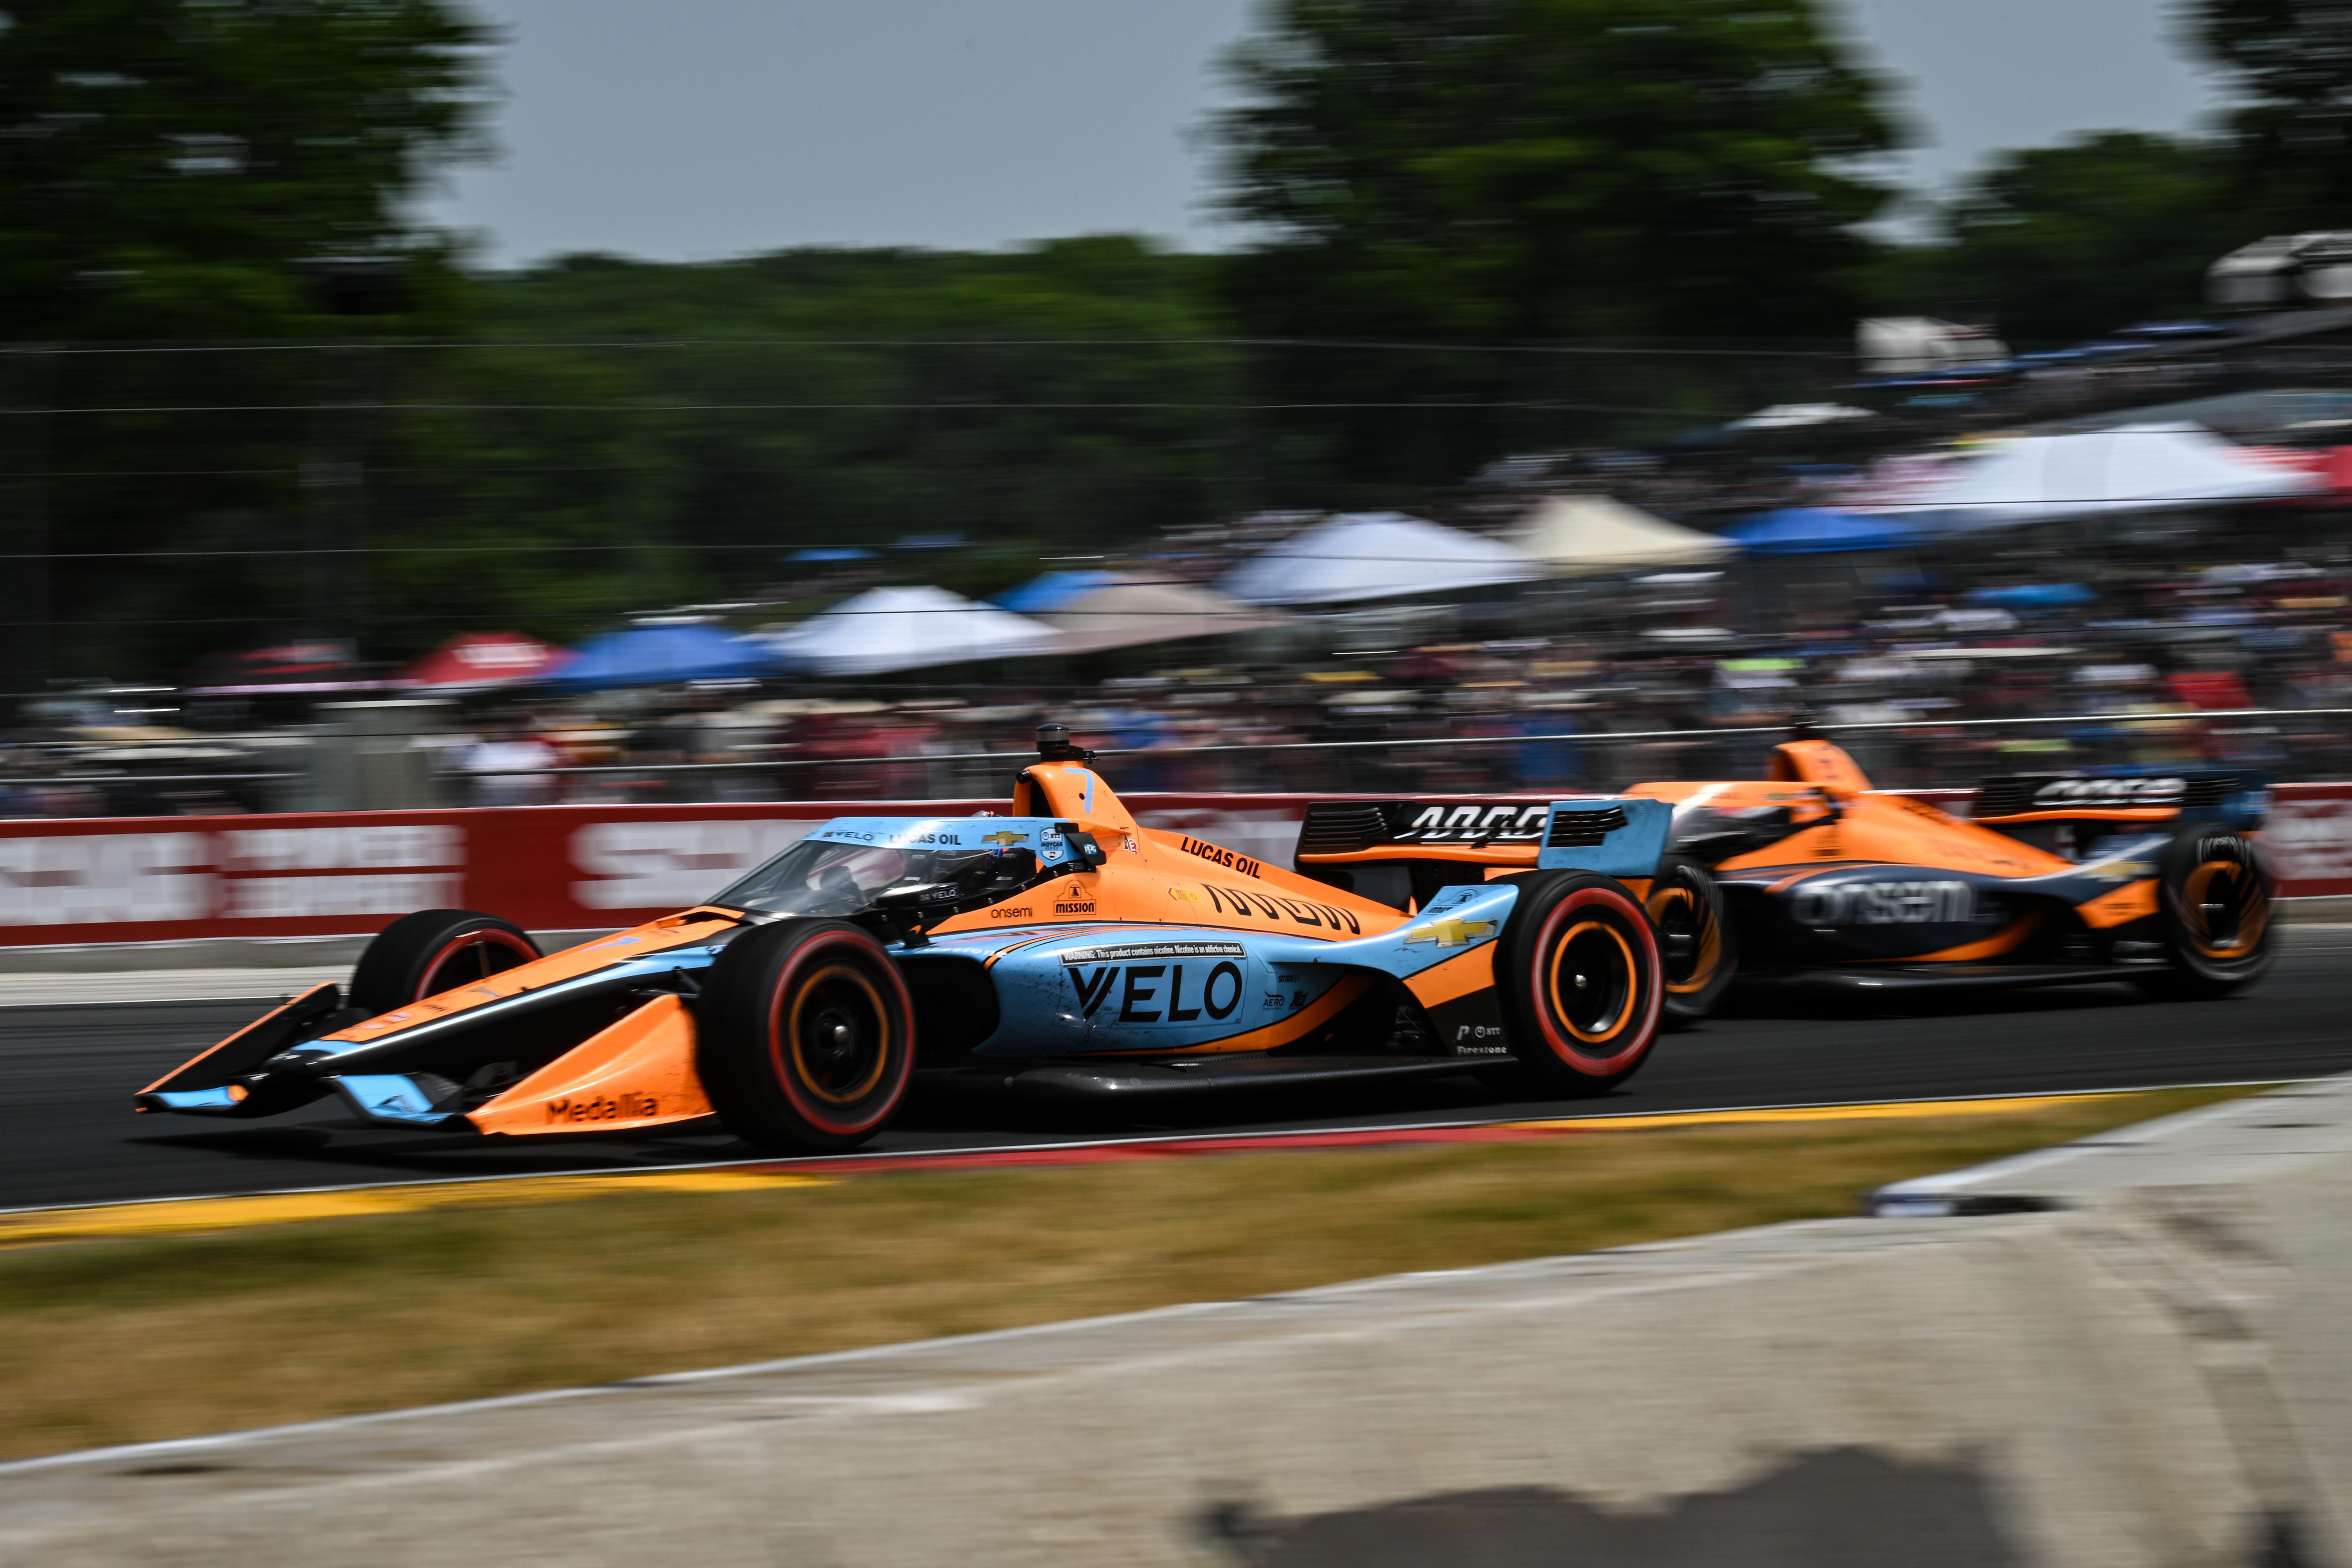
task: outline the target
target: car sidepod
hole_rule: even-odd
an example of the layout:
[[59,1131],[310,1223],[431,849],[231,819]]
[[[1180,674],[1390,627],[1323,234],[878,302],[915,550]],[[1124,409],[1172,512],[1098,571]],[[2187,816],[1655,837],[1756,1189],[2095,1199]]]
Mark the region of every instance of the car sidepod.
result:
[[[1296,915],[1287,931],[1114,923],[979,931],[943,936],[901,957],[920,1000],[955,965],[963,980],[984,973],[996,1022],[964,1059],[1006,1061],[1065,1058],[1218,1056],[1260,1053],[1388,1050],[1457,1058],[1502,1058],[1511,1055],[1496,989],[1495,949],[1521,890],[1517,882],[1470,866],[1462,883],[1440,889],[1400,927],[1369,935],[1340,908],[1309,905],[1324,935],[1305,935]],[[1671,807],[1654,800],[1569,801],[1551,807],[1538,866],[1633,878],[1654,875],[1671,822]],[[1396,1029],[1401,1009],[1412,1028]]]

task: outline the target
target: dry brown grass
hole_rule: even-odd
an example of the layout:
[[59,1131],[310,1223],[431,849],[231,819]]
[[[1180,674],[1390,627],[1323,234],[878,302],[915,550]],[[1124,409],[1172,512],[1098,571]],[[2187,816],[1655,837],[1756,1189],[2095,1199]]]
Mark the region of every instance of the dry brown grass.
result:
[[1579,1136],[1536,1142],[1259,1154],[1070,1168],[872,1175],[824,1186],[710,1195],[650,1194],[299,1224],[215,1236],[49,1247],[0,1255],[0,1325],[11,1350],[0,1367],[0,1453],[13,1457],[476,1397],[1294,1289],[1394,1271],[1462,1267],[1853,1212],[1860,1191],[2226,1098],[2210,1090],[2156,1093],[1966,1118],[1735,1127]]

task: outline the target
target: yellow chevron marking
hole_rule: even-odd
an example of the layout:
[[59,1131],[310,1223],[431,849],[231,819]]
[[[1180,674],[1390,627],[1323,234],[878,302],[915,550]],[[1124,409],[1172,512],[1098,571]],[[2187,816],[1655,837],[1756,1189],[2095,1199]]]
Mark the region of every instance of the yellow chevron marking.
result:
[[446,1208],[544,1203],[632,1193],[719,1193],[834,1184],[831,1178],[740,1171],[704,1171],[604,1176],[560,1176],[141,1203],[0,1215],[0,1248],[75,1240],[182,1235],[310,1220],[401,1214]]
[[1411,946],[1433,942],[1441,947],[1465,945],[1493,933],[1496,925],[1491,921],[1467,921],[1457,920],[1442,920],[1427,925],[1412,928],[1404,937],[1403,945]]

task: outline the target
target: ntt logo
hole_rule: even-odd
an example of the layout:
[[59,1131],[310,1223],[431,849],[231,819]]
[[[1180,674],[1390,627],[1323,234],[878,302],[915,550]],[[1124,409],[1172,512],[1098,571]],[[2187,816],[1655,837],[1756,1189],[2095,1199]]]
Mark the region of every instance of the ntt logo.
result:
[[1799,923],[1811,927],[1969,923],[1976,919],[1975,890],[1969,883],[1954,880],[1920,880],[1805,886],[1795,891],[1792,914]]

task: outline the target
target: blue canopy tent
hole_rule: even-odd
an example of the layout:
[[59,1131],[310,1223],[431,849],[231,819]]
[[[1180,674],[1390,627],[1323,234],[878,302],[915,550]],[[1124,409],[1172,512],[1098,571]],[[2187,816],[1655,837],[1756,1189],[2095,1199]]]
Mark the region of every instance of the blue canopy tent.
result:
[[1967,595],[1971,602],[2012,609],[2066,609],[2095,603],[2098,595],[2088,585],[2077,583],[2017,584],[1976,590]]
[[782,558],[785,564],[828,564],[852,563],[877,559],[875,551],[852,547],[821,547],[796,550]]
[[583,645],[574,658],[557,668],[541,683],[567,689],[598,689],[681,683],[695,680],[752,678],[775,673],[780,666],[767,646],[702,623],[653,624],[635,626],[594,638]]
[[1900,548],[1920,542],[1919,531],[1894,520],[1820,508],[1789,508],[1754,516],[1725,531],[1722,536],[1738,545],[1747,555],[1790,555],[1844,552]]
[[1078,597],[1127,581],[1119,573],[1104,570],[1052,570],[992,597],[991,602],[1003,609],[1027,616],[1054,613]]

